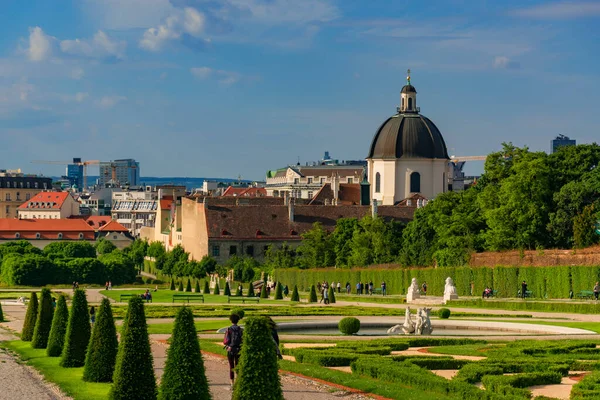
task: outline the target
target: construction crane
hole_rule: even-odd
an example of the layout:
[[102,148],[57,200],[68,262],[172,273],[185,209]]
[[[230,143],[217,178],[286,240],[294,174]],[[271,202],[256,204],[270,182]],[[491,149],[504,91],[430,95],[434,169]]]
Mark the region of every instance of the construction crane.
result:
[[487,156],[451,156],[450,158],[452,162],[456,163],[460,162],[473,161],[485,161],[487,158]]
[[101,163],[99,160],[77,161],[73,160],[72,162],[68,161],[53,161],[35,160],[31,163],[41,164],[66,165],[76,165],[83,166],[83,186],[82,190],[87,188],[87,165],[98,165]]

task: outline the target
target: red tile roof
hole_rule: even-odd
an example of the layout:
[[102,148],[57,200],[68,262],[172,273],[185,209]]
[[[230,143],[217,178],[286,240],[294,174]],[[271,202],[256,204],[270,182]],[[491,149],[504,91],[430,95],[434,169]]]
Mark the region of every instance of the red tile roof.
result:
[[[63,239],[77,240],[81,239],[92,240],[95,238],[95,231],[83,219],[0,219],[0,239],[8,239],[12,240],[17,239],[16,234],[18,233],[21,239],[59,239],[59,234],[62,234]],[[84,237],[79,237],[81,233]],[[41,235],[37,237],[38,232]]]
[[265,188],[253,187],[236,187],[230,186],[223,192],[222,196],[225,197],[235,196],[236,197],[264,197],[268,194]]
[[169,210],[171,209],[171,205],[173,201],[172,199],[169,200],[164,198],[160,200],[160,204],[161,210]]
[[83,219],[85,220],[87,224],[97,230],[109,223],[111,222],[112,218],[109,216],[85,216]]
[[19,206],[19,209],[28,209],[43,210],[48,209],[59,210],[70,195],[68,192],[40,192],[29,200]]
[[[361,195],[361,191],[360,184],[339,184],[338,199],[338,205],[360,205]],[[331,204],[334,197],[334,194],[330,183],[325,183],[310,201],[309,205],[324,205],[327,199],[327,204]]]
[[128,232],[128,229],[116,221],[115,220],[111,220],[110,222],[99,229],[100,231],[105,232]]

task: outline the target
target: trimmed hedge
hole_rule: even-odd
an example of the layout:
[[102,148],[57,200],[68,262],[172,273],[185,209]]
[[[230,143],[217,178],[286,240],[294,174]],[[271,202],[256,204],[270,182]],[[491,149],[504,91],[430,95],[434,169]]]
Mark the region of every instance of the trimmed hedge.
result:
[[54,312],[51,328],[48,341],[46,354],[50,357],[58,357],[61,355],[64,345],[65,338],[69,317],[69,313],[66,301],[66,295],[62,295],[58,298],[56,309]]
[[4,322],[5,321],[4,318],[3,312],[1,304],[0,305],[0,322]]
[[90,382],[112,382],[118,348],[117,334],[109,299],[104,297],[99,308],[87,352],[83,374],[83,380]]
[[180,280],[178,284],[178,290],[179,292],[183,292],[184,291],[183,282]]
[[175,282],[173,278],[171,280],[170,289],[171,291],[175,291]]
[[487,391],[488,390],[495,392],[502,386],[509,386],[517,388],[525,388],[536,385],[559,384],[561,383],[562,377],[559,373],[553,372],[536,372],[534,373],[529,373],[513,375],[487,375],[482,377],[482,382]]
[[314,284],[310,288],[310,290],[308,302],[311,303],[315,303],[318,301],[316,292],[316,288]]
[[267,288],[267,284],[263,282],[263,284],[260,293],[260,298],[262,299],[266,299],[270,296],[268,296]]
[[451,311],[447,308],[442,308],[438,310],[437,315],[440,317],[438,318],[447,319],[450,317],[451,313]]
[[584,377],[579,383],[578,383],[573,386],[571,392],[571,400],[583,400],[596,399],[600,398],[600,372],[594,372]]
[[54,310],[52,302],[51,293],[50,289],[46,288],[42,288],[36,323],[32,340],[32,347],[38,349],[46,349],[52,324]]
[[298,285],[294,285],[294,287],[291,298],[291,301],[295,302],[299,302],[300,300],[299,294],[297,286]]
[[333,285],[329,287],[328,292],[329,301],[331,304],[336,303],[335,292]]
[[227,296],[231,296],[231,292],[229,284],[229,282],[226,282],[225,284],[224,295]]
[[525,301],[518,302],[502,301],[487,301],[480,299],[475,300],[454,300],[448,303],[455,307],[464,307],[507,310],[518,311],[539,311],[546,312],[567,313],[596,314],[600,313],[600,303],[580,303],[558,302],[547,302]]
[[282,285],[278,282],[276,285],[276,290],[274,299],[277,300],[283,300],[283,294]]
[[352,335],[356,333],[360,330],[360,320],[354,317],[346,317],[339,321],[338,326],[339,329],[342,334],[347,335]]
[[210,289],[208,280],[205,280],[204,283],[203,294],[210,294]]
[[247,297],[255,297],[254,287],[252,282],[249,282],[248,285]]
[[33,337],[36,321],[37,323],[38,304],[38,300],[36,292],[31,292],[30,298],[28,306],[25,317],[24,323],[21,334],[21,341],[31,341]]
[[463,381],[468,383],[473,384],[481,381],[484,376],[491,375],[502,375],[504,372],[502,367],[495,365],[486,365],[478,363],[470,363],[462,367],[458,372],[455,379],[459,381]]
[[200,287],[198,279],[197,281],[196,279],[194,291],[196,293],[200,293]]
[[90,319],[85,291],[81,289],[76,289],[73,296],[71,311],[65,337],[65,342],[61,357],[60,366],[67,368],[74,367],[80,367],[84,366],[91,333]]
[[192,289],[191,282],[190,278],[188,278],[185,291],[188,292],[192,292]]
[[243,290],[241,284],[238,284],[235,295],[237,297],[242,297],[243,295]]
[[350,366],[352,362],[356,361],[360,356],[357,354],[352,354],[350,353],[330,350],[320,350],[298,349],[299,350],[292,352],[297,362],[302,363],[314,364],[326,367]]

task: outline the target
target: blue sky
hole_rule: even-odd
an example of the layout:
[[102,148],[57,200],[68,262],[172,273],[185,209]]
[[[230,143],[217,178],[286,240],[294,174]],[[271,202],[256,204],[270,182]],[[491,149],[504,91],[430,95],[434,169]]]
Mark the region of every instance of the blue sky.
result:
[[[201,176],[264,179],[265,171],[292,163],[318,160],[325,149],[338,159],[364,159],[376,128],[394,112],[409,67],[422,113],[432,119],[444,135],[450,155],[483,155],[499,149],[503,140],[547,151],[554,136],[565,133],[582,143],[598,141],[598,106],[600,102],[600,2],[481,1],[437,0],[428,2],[375,0],[2,0],[0,32],[0,168],[21,168],[29,173],[62,174],[62,166],[30,164],[32,160],[101,159],[134,158],[140,162],[142,176]],[[474,163],[467,170],[478,173],[483,165]]]

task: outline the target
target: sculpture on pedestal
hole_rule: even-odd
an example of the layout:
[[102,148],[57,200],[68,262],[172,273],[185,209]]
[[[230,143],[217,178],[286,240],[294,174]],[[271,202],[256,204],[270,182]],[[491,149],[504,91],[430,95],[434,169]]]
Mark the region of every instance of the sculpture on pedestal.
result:
[[420,298],[420,292],[417,280],[417,278],[412,278],[411,284],[408,289],[406,298],[407,302],[408,303],[409,303],[414,300]]
[[431,324],[430,318],[430,314],[431,308],[420,308],[417,313],[417,317],[415,330],[415,334],[420,335],[431,335],[433,328]]
[[453,300],[458,299],[457,291],[453,281],[451,277],[447,277],[445,282],[444,297],[444,302],[446,302],[449,300]]
[[394,334],[402,332],[406,334],[414,333],[415,329],[415,325],[411,318],[411,313],[409,308],[406,308],[405,313],[405,319],[404,324],[400,325],[399,324],[392,327],[388,329],[387,333],[390,334]]

